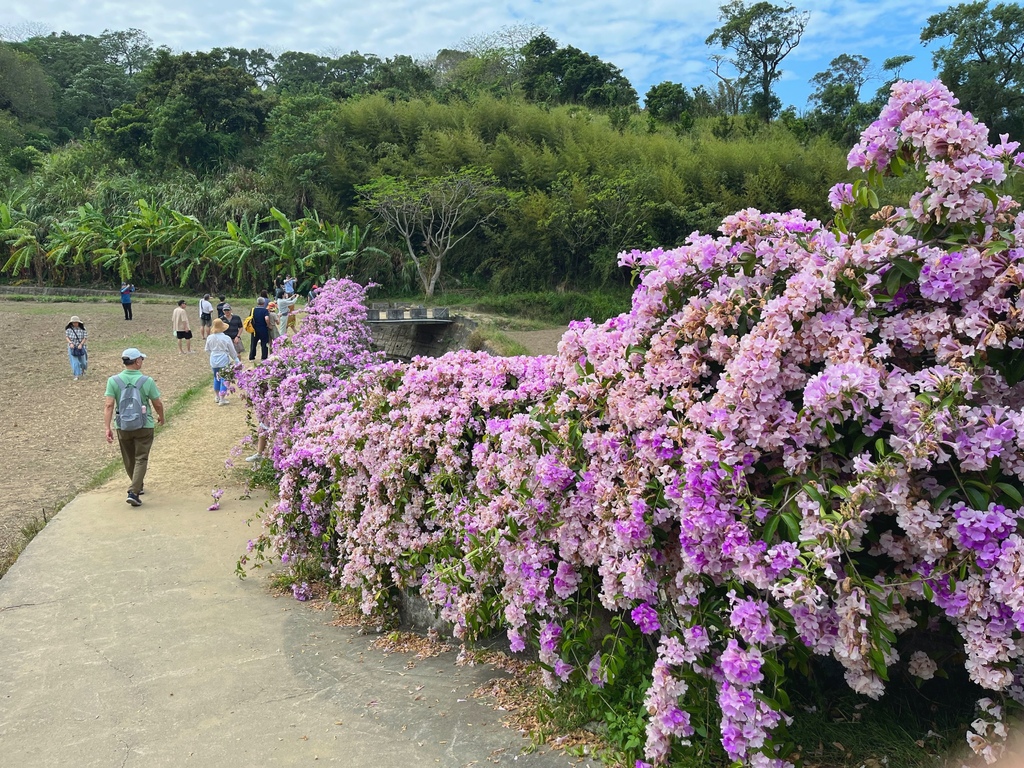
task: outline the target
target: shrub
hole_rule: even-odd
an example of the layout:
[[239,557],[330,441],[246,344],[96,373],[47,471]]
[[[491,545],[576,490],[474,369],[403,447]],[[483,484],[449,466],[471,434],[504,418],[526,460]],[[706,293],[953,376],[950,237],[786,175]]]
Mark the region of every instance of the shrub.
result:
[[[731,760],[755,766],[784,766],[790,689],[824,657],[839,664],[852,691],[876,700],[894,673],[922,680],[959,667],[985,695],[967,741],[988,762],[1000,755],[1006,711],[1024,699],[1024,538],[1020,535],[1024,470],[1024,297],[1024,215],[1002,185],[1024,165],[1015,143],[987,144],[987,130],[961,111],[941,83],[895,84],[892,99],[848,158],[867,178],[833,188],[834,222],[827,227],[797,211],[769,215],[749,208],[724,219],[721,238],[695,234],[680,248],[621,255],[640,277],[629,312],[600,323],[574,323],[554,358],[503,358],[464,352],[404,365],[370,365],[318,382],[280,362],[275,404],[292,419],[274,451],[283,490],[270,530],[285,559],[319,556],[340,582],[362,589],[364,610],[382,610],[392,587],[415,585],[465,637],[503,627],[515,651],[534,645],[552,687],[573,679],[608,686],[645,644],[657,650],[645,675],[646,761],[661,765],[677,750],[718,748]],[[921,168],[927,181],[904,208],[876,209],[883,180]],[[848,223],[868,222],[856,235]]]

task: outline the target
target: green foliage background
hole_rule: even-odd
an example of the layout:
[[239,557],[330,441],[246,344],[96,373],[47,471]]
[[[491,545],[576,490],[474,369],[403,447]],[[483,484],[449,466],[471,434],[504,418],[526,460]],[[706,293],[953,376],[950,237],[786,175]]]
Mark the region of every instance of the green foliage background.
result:
[[[825,199],[830,186],[847,178],[845,150],[878,108],[885,90],[862,102],[868,59],[843,54],[814,79],[813,108],[802,116],[789,109],[768,122],[749,82],[724,76],[717,89],[666,82],[650,88],[641,111],[636,93],[617,67],[530,28],[508,28],[422,62],[403,55],[385,59],[355,51],[338,57],[229,48],[174,54],[135,29],[90,36],[66,32],[0,44],[0,270],[7,280],[63,284],[109,284],[123,278],[199,290],[257,291],[287,271],[298,271],[304,286],[334,274],[379,283],[383,294],[413,296],[424,287],[408,256],[410,247],[444,259],[437,293],[482,292],[495,296],[551,293],[556,296],[607,294],[616,307],[629,286],[616,258],[623,250],[679,246],[693,231],[716,232],[723,216],[747,207],[781,211],[797,208],[824,220],[832,215]],[[483,222],[450,248],[428,246],[426,232],[407,243],[373,213],[365,192],[387,176],[422,190],[461,173],[484,173],[494,210],[476,209]],[[960,27],[989,29],[989,46],[1002,54],[1000,72],[978,66],[955,67],[959,41],[939,50],[936,61],[984,107],[992,92],[985,80],[1000,79],[1002,93],[1019,81],[1019,64],[1006,44],[1022,21],[1012,8],[975,3],[935,16],[923,34],[936,40]],[[1016,126],[1016,101],[1000,113],[1000,125]],[[894,80],[907,56],[883,64]],[[534,307],[563,301],[551,299],[521,305]],[[734,60],[741,75],[752,63]]]

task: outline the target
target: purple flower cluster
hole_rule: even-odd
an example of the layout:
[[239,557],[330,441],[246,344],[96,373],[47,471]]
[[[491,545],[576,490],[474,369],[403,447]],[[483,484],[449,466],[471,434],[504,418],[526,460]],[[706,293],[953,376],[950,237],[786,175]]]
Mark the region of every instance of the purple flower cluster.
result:
[[[1018,533],[1024,465],[1024,214],[1005,190],[1024,164],[1012,141],[989,147],[986,133],[940,83],[896,83],[890,102],[850,155],[850,166],[885,173],[914,165],[926,173],[927,185],[903,207],[871,219],[873,231],[854,237],[795,212],[772,214],[746,209],[724,219],[720,237],[695,234],[678,249],[621,254],[639,277],[630,312],[601,324],[574,322],[551,358],[504,358],[464,351],[402,365],[379,361],[362,320],[362,288],[341,280],[327,285],[298,334],[275,345],[273,360],[239,378],[271,440],[281,497],[266,522],[268,538],[289,564],[314,559],[342,585],[360,589],[367,613],[385,609],[394,587],[415,587],[462,636],[504,628],[514,650],[536,646],[552,687],[573,678],[604,686],[610,669],[576,634],[600,629],[580,619],[579,602],[594,601],[659,643],[646,695],[647,761],[656,766],[698,732],[716,733],[730,758],[754,766],[782,766],[772,734],[787,715],[774,705],[780,658],[795,644],[839,661],[853,690],[875,699],[884,693],[888,667],[901,663],[922,680],[934,673],[933,661],[918,653],[902,661],[892,638],[919,630],[923,616],[940,612],[943,620],[928,630],[963,656],[970,679],[999,696],[1024,698],[1024,538]],[[837,208],[869,206],[871,197],[839,184],[829,197]],[[718,702],[718,722],[709,722],[706,701]]]

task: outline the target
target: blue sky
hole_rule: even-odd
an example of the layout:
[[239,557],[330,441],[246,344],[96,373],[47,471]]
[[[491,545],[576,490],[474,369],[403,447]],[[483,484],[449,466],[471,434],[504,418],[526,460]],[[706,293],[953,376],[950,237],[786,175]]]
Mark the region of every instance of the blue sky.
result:
[[[542,28],[562,45],[572,45],[618,66],[642,97],[650,86],[668,80],[689,86],[714,84],[704,41],[717,25],[719,0],[494,0],[374,0],[358,3],[347,0],[178,0],[174,3],[128,0],[10,0],[0,26],[7,36],[24,29],[92,34],[135,27],[146,32],[156,45],[165,45],[177,51],[206,50],[218,46],[264,48],[276,53],[293,50],[336,55],[354,50],[384,57],[405,53],[418,59],[431,57],[442,48],[458,48],[468,38],[497,31],[507,25],[532,24]],[[892,0],[804,0],[794,5],[812,14],[801,45],[783,62],[784,75],[776,90],[784,104],[806,109],[810,78],[840,53],[866,55],[877,68],[889,56],[908,54],[916,57],[903,76],[932,78],[931,51],[920,44],[919,34],[929,16],[950,7],[948,2]],[[866,85],[869,94],[877,87],[877,82]]]

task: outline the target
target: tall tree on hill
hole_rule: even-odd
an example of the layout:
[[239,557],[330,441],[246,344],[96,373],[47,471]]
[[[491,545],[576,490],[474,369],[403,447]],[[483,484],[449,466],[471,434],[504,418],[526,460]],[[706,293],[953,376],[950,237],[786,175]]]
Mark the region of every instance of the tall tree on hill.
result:
[[533,24],[506,25],[495,32],[471,37],[462,42],[461,47],[473,57],[462,63],[460,75],[471,80],[470,84],[497,94],[512,94],[520,84],[526,59],[524,49],[530,41],[545,32],[543,28]]
[[53,114],[52,89],[45,72],[39,63],[33,56],[19,51],[9,45],[0,43],[0,112],[8,112],[19,120],[30,123],[49,119]]
[[782,73],[779,67],[782,61],[799,43],[810,15],[791,6],[781,7],[762,1],[748,7],[742,0],[733,0],[720,7],[719,19],[724,23],[705,40],[708,45],[718,45],[735,53],[734,64],[746,80],[760,89],[752,98],[752,108],[767,123],[778,108],[779,101],[772,91],[772,86]]
[[814,107],[807,120],[816,132],[825,133],[839,143],[850,146],[856,141],[861,131],[877,113],[875,105],[861,103],[861,89],[869,78],[869,59],[863,56],[843,53],[832,59],[828,69],[815,75],[811,80],[814,90],[808,100]]
[[162,49],[142,76],[146,83],[133,102],[116,109],[110,117],[95,121],[96,134],[107,147],[140,162],[151,161],[159,165],[176,164],[184,168],[208,170],[238,157],[243,150],[253,145],[262,133],[269,104],[267,95],[259,89],[252,75],[228,62],[226,52],[173,54]]
[[560,48],[555,40],[545,34],[540,34],[532,39],[523,49],[524,56],[522,86],[527,97],[534,101],[601,107],[635,107],[637,102],[636,91],[618,68],[572,46]]
[[652,86],[645,95],[645,108],[649,116],[654,119],[662,122],[675,123],[679,121],[684,113],[688,113],[692,110],[693,100],[685,87],[681,84],[665,81],[657,85]]
[[16,44],[17,49],[29,54],[37,60],[53,86],[54,115],[47,125],[59,143],[82,135],[94,119],[109,116],[115,108],[133,99],[138,89],[137,74],[155,55],[149,38],[139,29],[120,31],[105,30],[100,36],[76,35],[65,32],[30,38]]
[[949,41],[933,53],[933,62],[944,84],[954,91],[962,106],[989,127],[993,136],[1008,132],[1018,139],[1024,138],[1024,9],[1020,4],[1000,3],[990,9],[986,1],[956,5],[930,17],[920,37],[924,45],[939,40]]

